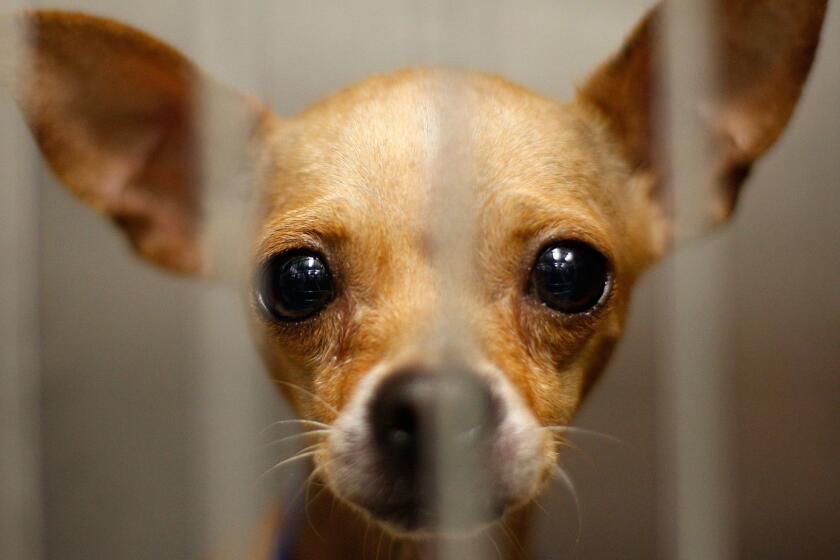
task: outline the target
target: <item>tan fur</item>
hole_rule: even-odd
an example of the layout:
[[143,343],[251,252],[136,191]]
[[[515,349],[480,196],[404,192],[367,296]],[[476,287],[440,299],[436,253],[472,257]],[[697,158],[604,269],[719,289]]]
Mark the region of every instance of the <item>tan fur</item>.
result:
[[[260,221],[252,249],[254,266],[285,248],[315,248],[327,258],[342,290],[337,300],[315,319],[298,324],[273,324],[254,316],[255,333],[272,376],[315,393],[317,400],[290,389],[283,390],[301,417],[332,423],[373,365],[406,358],[443,313],[430,247],[431,200],[428,167],[436,155],[443,84],[457,80],[467,111],[469,168],[477,171],[472,186],[477,216],[474,252],[467,264],[475,270],[466,320],[481,357],[505,374],[541,425],[568,424],[620,339],[634,282],[667,248],[667,220],[658,196],[666,166],[654,156],[655,134],[652,111],[656,43],[654,14],[645,19],[622,52],[595,73],[575,101],[562,105],[494,76],[422,67],[375,77],[342,91],[289,120],[275,117],[257,103],[224,90],[232,110],[244,111],[253,121],[253,163],[261,195]],[[196,243],[201,224],[196,156],[195,98],[199,87],[219,88],[177,53],[132,29],[86,16],[41,11],[17,19],[30,27],[35,67],[13,87],[51,168],[76,194],[120,224],[139,253],[174,271],[192,272],[208,268]],[[730,209],[747,167],[773,143],[789,118],[813,58],[826,2],[726,2],[724,33],[729,49],[726,86],[715,125],[732,140],[717,172]],[[610,258],[615,282],[606,303],[590,314],[563,317],[524,295],[528,275],[540,247],[556,239],[583,239]],[[299,557],[316,559],[373,557],[374,550],[362,544],[367,522],[342,504],[330,515],[333,494],[328,490],[310,510],[326,543],[305,528]],[[509,517],[522,539],[529,514],[525,507]],[[403,542],[399,558],[417,558],[423,546]],[[546,474],[556,458],[550,445],[543,458]],[[771,27],[756,35],[749,32],[759,21]],[[328,458],[322,451],[315,463],[321,467]],[[383,530],[374,526],[372,540]]]

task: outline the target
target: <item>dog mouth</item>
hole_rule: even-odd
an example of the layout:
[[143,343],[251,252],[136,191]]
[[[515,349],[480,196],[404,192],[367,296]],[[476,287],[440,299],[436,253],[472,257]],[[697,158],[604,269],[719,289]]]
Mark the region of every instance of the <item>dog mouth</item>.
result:
[[510,512],[529,501],[536,494],[537,484],[514,485],[508,480],[516,465],[500,460],[497,453],[489,452],[476,457],[478,461],[469,463],[472,475],[469,480],[464,480],[463,473],[444,473],[442,477],[435,476],[435,469],[430,467],[417,470],[406,470],[404,465],[395,465],[377,456],[354,453],[350,461],[345,462],[345,456],[341,455],[326,458],[331,467],[325,469],[325,481],[339,499],[393,534],[408,538],[424,538],[438,536],[460,537],[472,535],[502,519]]
[[407,533],[418,533],[433,530],[437,524],[435,520],[434,510],[415,498],[406,500],[369,504],[364,509],[377,521],[396,532]]
[[458,508],[443,518],[439,512],[439,507],[433,494],[425,495],[404,495],[396,497],[392,496],[382,500],[368,500],[361,504],[356,504],[375,520],[388,528],[393,532],[409,536],[420,536],[434,534],[454,534],[469,533],[501,519],[509,509],[504,501],[490,498],[485,495],[475,497],[467,510]]
[[360,392],[338,418],[327,443],[322,463],[326,482],[341,500],[391,531],[408,537],[469,535],[501,519],[511,510],[527,502],[536,494],[549,457],[545,437],[535,429],[538,423],[511,391],[502,391],[474,372],[449,372],[445,375],[416,369],[396,371],[370,382],[372,388]]

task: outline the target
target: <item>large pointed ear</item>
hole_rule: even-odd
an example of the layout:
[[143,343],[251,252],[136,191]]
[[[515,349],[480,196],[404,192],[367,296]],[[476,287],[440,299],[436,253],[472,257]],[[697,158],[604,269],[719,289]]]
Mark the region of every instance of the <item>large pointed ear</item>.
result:
[[137,252],[163,267],[182,273],[203,272],[206,267],[199,241],[202,214],[201,125],[202,103],[212,98],[215,108],[251,120],[255,129],[268,113],[257,103],[210,80],[179,53],[143,33],[108,20],[62,12],[28,12],[0,21],[0,83],[7,85],[18,102],[40,148],[57,177],[82,200],[111,219],[122,229]]
[[[710,172],[714,197],[709,223],[721,223],[730,217],[742,186],[754,162],[772,146],[782,132],[793,112],[813,62],[826,9],[827,0],[713,0],[716,47],[720,56],[719,91],[715,99],[703,100],[702,106],[695,107],[698,119],[704,120],[715,143],[715,166]],[[667,3],[652,10],[626,41],[622,49],[598,69],[579,91],[579,100],[594,107],[603,114],[617,139],[631,168],[657,178],[660,183],[668,173],[659,140],[660,82],[662,71],[661,27]],[[662,196],[662,189],[652,188],[653,195]]]

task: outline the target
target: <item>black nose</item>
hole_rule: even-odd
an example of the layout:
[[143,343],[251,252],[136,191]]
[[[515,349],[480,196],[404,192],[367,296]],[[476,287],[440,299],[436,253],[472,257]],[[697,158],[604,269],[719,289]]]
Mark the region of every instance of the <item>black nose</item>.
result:
[[[466,373],[441,373],[418,370],[407,370],[392,374],[380,385],[372,402],[370,419],[378,451],[385,466],[398,472],[401,476],[416,480],[418,471],[425,468],[435,445],[439,449],[468,445],[482,446],[488,443],[498,423],[499,408],[487,384],[477,376]],[[441,429],[444,420],[447,429]],[[443,442],[437,438],[447,438]]]

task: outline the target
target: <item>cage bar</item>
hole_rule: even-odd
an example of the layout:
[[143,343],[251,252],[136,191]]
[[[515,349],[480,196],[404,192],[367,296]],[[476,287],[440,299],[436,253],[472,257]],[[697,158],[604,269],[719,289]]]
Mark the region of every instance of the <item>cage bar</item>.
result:
[[[253,211],[256,195],[249,181],[245,151],[236,148],[247,146],[253,126],[245,112],[232,114],[225,106],[227,92],[210,82],[200,92],[199,118],[201,131],[199,156],[202,194],[201,246],[213,284],[200,292],[196,327],[200,338],[201,360],[196,402],[197,435],[200,442],[196,467],[201,497],[201,539],[208,552],[227,558],[249,558],[255,553],[255,529],[260,520],[258,485],[259,470],[255,454],[261,405],[256,382],[263,369],[247,336],[246,308],[250,287],[248,271],[251,239],[255,228]],[[227,28],[260,29],[259,11],[242,10],[237,5],[221,3],[198,3],[195,10],[194,27],[199,59],[213,61],[216,69],[247,83],[258,83],[258,33],[241,33],[242,40],[235,42],[220,41]]]
[[703,0],[685,0],[666,4],[664,32],[664,106],[660,108],[666,127],[669,190],[672,194],[674,231],[672,245],[684,245],[665,262],[660,349],[660,448],[663,477],[660,513],[661,555],[667,558],[725,560],[734,556],[729,485],[728,442],[729,436],[727,367],[723,336],[726,325],[724,290],[727,265],[720,244],[690,245],[691,241],[714,224],[711,176],[715,140],[701,113],[715,97],[720,59],[714,25],[716,3]]
[[[41,493],[39,330],[38,279],[39,275],[38,200],[31,142],[21,140],[29,136],[14,103],[5,102],[0,105],[0,264],[0,402],[0,557],[10,560],[37,560],[43,556],[43,523]],[[0,23],[0,52],[10,56],[0,60],[0,81],[26,71],[27,65],[24,59],[21,29]],[[0,13],[25,7],[23,2],[0,2]]]

